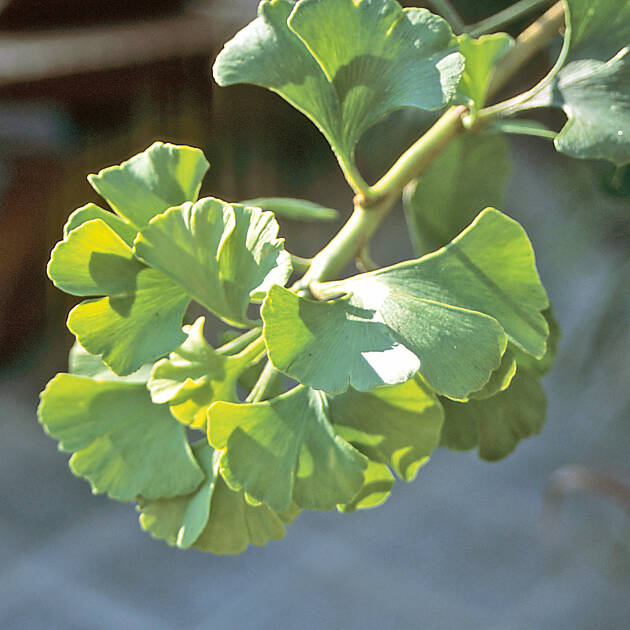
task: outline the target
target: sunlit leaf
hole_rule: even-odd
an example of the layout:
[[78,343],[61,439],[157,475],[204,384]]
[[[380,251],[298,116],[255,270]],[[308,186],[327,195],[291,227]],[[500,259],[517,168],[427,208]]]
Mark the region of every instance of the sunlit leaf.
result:
[[194,204],[190,203],[175,207],[156,217],[140,232],[134,247],[135,254],[150,266],[160,270],[184,288],[188,294],[201,304],[230,323],[243,327],[250,324],[245,311],[251,299],[261,298],[272,284],[284,284],[292,272],[290,257],[283,247],[284,240],[277,238],[278,225],[272,213],[236,204],[228,204],[217,199],[205,198]]
[[525,105],[531,107],[549,105],[562,108],[569,120],[555,139],[556,149],[573,157],[606,159],[620,165],[630,162],[630,0],[564,0],[566,10],[568,54],[564,65],[551,84]]
[[331,221],[336,219],[340,216],[338,211],[306,200],[290,198],[272,197],[267,198],[258,198],[242,201],[243,206],[258,207],[264,210],[271,211],[278,216],[293,220],[304,221]]
[[69,217],[63,229],[64,238],[67,238],[70,232],[87,222],[96,219],[100,219],[112,229],[129,247],[133,247],[133,242],[137,234],[137,229],[124,219],[110,211],[103,209],[93,203],[89,203],[74,211]]
[[76,341],[70,349],[68,360],[68,372],[73,375],[89,377],[98,380],[114,380],[119,381],[123,380],[128,383],[133,383],[133,382],[146,384],[150,376],[153,366],[152,362],[144,365],[136,371],[124,377],[118,376],[104,363],[100,357],[89,353]]
[[98,174],[89,176],[88,180],[95,190],[107,201],[114,211],[138,229],[147,224],[150,219],[171,207],[180,205],[188,201],[196,201],[203,178],[209,166],[201,150],[185,146],[179,146],[160,142],[156,142],[143,152],[120,164],[101,170]]
[[343,164],[352,164],[354,146],[364,131],[390,111],[404,107],[414,107],[427,110],[440,108],[448,102],[456,87],[463,68],[463,60],[457,49],[456,39],[447,23],[424,9],[402,9],[395,0],[302,0],[295,5],[287,0],[264,0],[259,6],[259,17],[227,43],[215,62],[213,75],[219,84],[252,83],[274,90],[314,121],[325,135]]
[[366,459],[335,432],[331,424],[327,398],[323,393],[300,386],[286,394],[262,403],[240,404],[218,402],[209,407],[208,434],[210,443],[217,449],[226,449],[221,460],[221,471],[229,485],[235,489],[242,489],[255,500],[264,502],[279,513],[289,509],[292,500],[301,508],[327,510],[351,501],[363,484],[363,472],[367,465]]
[[322,284],[318,290],[323,295],[346,294],[331,301],[317,302],[299,297],[280,287],[272,288],[263,306],[264,333],[272,363],[280,370],[305,384],[333,393],[345,391],[349,385],[359,390],[369,390],[378,385],[402,382],[419,370],[430,386],[439,393],[460,400],[483,387],[500,364],[507,340],[538,358],[545,353],[548,325],[541,312],[549,303],[536,271],[531,243],[520,225],[494,209],[485,209],[472,224],[446,247],[425,257],[340,281]]
[[106,364],[118,374],[125,375],[137,370],[142,364],[162,356],[182,343],[185,337],[181,329],[182,318],[190,299],[182,290],[163,274],[147,267],[135,258],[131,249],[102,219],[89,220],[71,231],[54,249],[48,267],[48,274],[56,286],[71,294],[85,296],[106,296],[99,299],[85,301],[76,306],[69,315],[68,326],[85,349],[92,354],[101,355]]
[[405,189],[404,206],[408,226],[416,252],[422,254],[435,250],[445,245],[470,223],[481,209],[488,207],[501,207],[507,182],[511,169],[511,159],[507,141],[498,134],[479,133],[475,134],[462,134],[451,142],[422,175]]
[[346,513],[354,512],[358,509],[366,509],[379,506],[388,498],[394,484],[394,478],[388,466],[372,460],[368,460],[368,465],[364,473],[365,482],[359,491],[352,500],[348,503],[338,506],[339,511]]
[[[159,361],[154,366],[148,386],[153,402],[157,404],[168,403],[174,416],[184,423],[200,429],[205,429],[208,407],[215,401],[238,401],[236,387],[241,374],[253,360],[252,353],[246,351],[232,356],[217,353],[205,340],[203,335],[204,317],[199,317],[192,326],[185,326],[184,331],[188,336],[185,342],[166,358]],[[258,355],[264,352],[264,344],[261,339]]]
[[369,392],[361,392],[351,389],[340,395],[331,398],[330,407],[333,424],[341,436],[373,461],[388,464],[404,481],[412,481],[421,465],[425,464],[434,449],[438,446],[443,418],[442,408],[436,397],[420,379],[413,379],[401,385],[377,388]]
[[139,496],[147,498],[170,497],[191,492],[200,484],[204,476],[196,462],[186,440],[184,427],[172,418],[166,406],[157,406],[152,403],[144,383],[128,382],[124,379],[110,380],[99,380],[68,374],[58,374],[47,386],[42,394],[38,414],[45,431],[59,441],[59,449],[73,453],[69,464],[74,473],[89,480],[95,493],[106,492],[110,497],[123,501],[132,500]]
[[525,369],[518,369],[508,388],[492,397],[481,400],[472,400],[463,404],[443,398],[445,417],[441,440],[442,446],[457,450],[467,450],[477,446],[480,458],[492,461],[502,459],[514,450],[520,441],[540,432],[545,421],[546,409],[546,398],[540,381],[540,377]]
[[284,520],[266,506],[251,506],[245,500],[243,494],[229,489],[219,474],[220,453],[214,450],[205,439],[193,444],[192,450],[205,475],[203,483],[193,493],[173,498],[141,501],[137,508],[141,513],[139,524],[155,538],[166,540],[168,544],[184,548],[195,547],[218,554],[234,554],[242,552],[249,544],[263,545],[269,540],[274,540],[284,537]]
[[496,64],[514,44],[514,40],[507,33],[495,33],[488,35],[483,35],[475,39],[463,34],[458,37],[460,53],[465,57],[465,69],[458,86],[458,101],[468,105],[473,113],[484,106],[493,71]]

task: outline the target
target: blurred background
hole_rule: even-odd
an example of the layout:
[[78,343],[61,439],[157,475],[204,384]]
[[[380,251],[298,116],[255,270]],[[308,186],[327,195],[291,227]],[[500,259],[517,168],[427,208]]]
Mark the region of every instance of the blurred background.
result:
[[[223,43],[256,15],[256,0],[0,0],[0,629],[332,628],[533,629],[625,629],[630,617],[630,518],[619,501],[630,465],[630,173],[604,164],[570,160],[556,153],[548,140],[511,137],[512,167],[503,209],[523,224],[533,242],[541,275],[563,330],[556,366],[546,379],[548,418],[542,434],[520,444],[513,456],[492,465],[470,455],[439,450],[413,484],[398,483],[384,507],[350,515],[304,512],[280,541],[233,558],[177,551],[141,532],[133,507],[90,495],[89,485],[69,472],[66,458],[36,423],[37,394],[56,372],[64,371],[71,339],[63,323],[73,300],[55,290],[45,276],[45,263],[70,211],[96,200],[85,176],[140,152],[156,139],[202,147],[212,166],[201,192],[232,201],[261,196],[298,196],[341,210],[338,224],[310,224],[280,220],[288,248],[297,255],[313,256],[350,212],[351,199],[329,147],[312,124],[275,95],[254,87],[218,88],[211,80],[210,65]],[[372,182],[431,120],[416,113],[402,112],[377,125],[360,143],[360,165]],[[400,209],[396,210],[374,240],[372,255],[380,265],[414,256]],[[511,4],[510,0],[459,1],[454,3],[471,24]],[[549,64],[546,52],[504,94],[532,85]],[[543,511],[550,480],[556,499]],[[511,30],[517,34],[530,20],[524,19]],[[558,129],[562,115],[545,121]]]

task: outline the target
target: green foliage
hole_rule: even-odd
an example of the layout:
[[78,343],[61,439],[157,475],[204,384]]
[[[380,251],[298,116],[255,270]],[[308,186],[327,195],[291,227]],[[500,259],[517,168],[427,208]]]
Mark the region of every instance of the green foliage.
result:
[[[89,204],[71,214],[47,268],[52,282],[67,293],[87,298],[69,313],[68,327],[78,340],[69,356],[70,372],[56,375],[42,393],[38,414],[44,428],[70,456],[71,470],[114,499],[138,502],[141,526],[153,536],[178,547],[230,554],[283,537],[286,527],[302,509],[351,511],[380,505],[390,495],[396,477],[411,482],[439,445],[458,450],[477,448],[483,460],[504,458],[521,440],[539,432],[545,419],[545,396],[540,382],[554,360],[559,332],[536,268],[532,246],[521,225],[498,210],[510,168],[508,145],[500,133],[551,134],[534,121],[509,121],[508,116],[539,105],[562,107],[570,117],[555,144],[570,155],[628,161],[629,105],[626,54],[630,36],[630,2],[566,0],[569,15],[565,49],[554,71],[537,87],[502,104],[485,106],[495,69],[520,46],[504,34],[455,38],[447,22],[424,9],[403,9],[393,0],[263,0],[256,19],[228,42],[215,63],[214,74],[219,84],[254,83],[274,90],[308,116],[327,137],[356,196],[353,216],[312,261],[292,257],[303,276],[285,287],[294,270],[274,215],[303,220],[334,220],[337,212],[300,199],[258,198],[239,204],[197,196],[208,165],[200,149],[157,143],[133,158],[88,178],[114,212]],[[432,111],[450,103],[455,105],[370,188],[353,162],[355,146],[365,130],[389,112],[406,106]],[[340,279],[340,271],[356,256],[370,269],[367,242],[403,191],[409,231],[420,258]],[[225,343],[215,349],[203,335],[205,316],[189,323],[185,314],[192,301],[221,321],[245,331],[224,330]],[[202,440],[189,445],[187,428],[203,431]]]
[[365,130],[389,112],[404,107],[434,110],[446,104],[453,94],[463,70],[463,59],[457,51],[457,43],[448,24],[442,19],[423,9],[402,9],[395,0],[373,0],[358,2],[351,0],[303,0],[295,5],[287,0],[265,0],[259,5],[259,17],[227,43],[214,64],[214,76],[219,85],[251,83],[274,90],[311,119],[325,135],[346,170],[354,175],[354,147]]

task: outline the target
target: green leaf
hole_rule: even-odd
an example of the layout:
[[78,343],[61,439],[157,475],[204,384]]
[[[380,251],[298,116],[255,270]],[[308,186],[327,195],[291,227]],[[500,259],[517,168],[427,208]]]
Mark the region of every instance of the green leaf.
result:
[[560,327],[553,314],[551,306],[542,312],[548,324],[549,332],[546,351],[542,358],[536,358],[514,347],[510,347],[510,352],[515,358],[519,366],[527,369],[541,377],[545,375],[551,368],[556,357],[561,333]]
[[300,221],[334,221],[340,216],[338,211],[306,200],[276,197],[268,198],[256,198],[240,202],[245,206],[258,207],[267,211],[272,211],[275,215],[283,217],[288,219]]
[[68,320],[68,327],[88,353],[102,356],[106,364],[117,374],[124,375],[132,373],[145,363],[162,356],[182,343],[185,337],[181,329],[181,322],[190,298],[168,278],[158,271],[149,268],[136,260],[130,247],[101,218],[89,221],[70,231],[64,240],[57,244],[52,253],[48,268],[48,275],[56,286],[73,295],[90,296],[104,295],[108,297],[82,302],[71,311]]
[[505,33],[494,33],[474,39],[465,34],[458,36],[459,47],[460,53],[465,57],[465,69],[458,86],[458,101],[469,106],[473,115],[485,105],[488,90],[495,65],[514,44],[514,39]]
[[529,107],[552,106],[562,108],[568,117],[567,122],[555,140],[556,149],[575,158],[606,159],[620,165],[630,162],[630,0],[565,0],[567,28],[565,38],[568,51],[564,65],[552,82],[525,105]]
[[545,421],[546,409],[546,401],[544,392],[540,382],[540,377],[525,369],[518,369],[509,387],[495,396],[482,400],[471,400],[465,404],[443,399],[445,418],[441,439],[441,445],[456,450],[467,450],[478,446],[479,455],[482,459],[494,461],[504,458],[515,449],[520,441],[540,432]]
[[74,473],[89,480],[95,493],[106,492],[111,498],[126,501],[142,496],[149,499],[175,496],[193,491],[203,479],[203,474],[196,462],[186,440],[184,427],[172,418],[167,407],[152,404],[144,383],[128,382],[124,379],[112,380],[99,380],[68,374],[58,374],[43,391],[38,411],[39,419],[47,433],[59,441],[60,450],[73,453],[69,464]]
[[232,356],[220,354],[207,344],[203,335],[204,317],[199,317],[193,325],[184,327],[184,331],[188,336],[185,342],[168,357],[157,362],[154,367],[147,385],[154,403],[159,404],[168,403],[173,414],[178,420],[195,428],[205,430],[208,407],[213,403],[220,400],[238,402],[236,387],[239,377],[253,360],[264,352],[264,341],[258,342],[258,349],[254,346],[252,355],[252,347]]
[[297,506],[308,509],[329,510],[337,505],[350,502],[362,486],[367,461],[362,455],[335,433],[330,423],[330,415],[326,396],[321,392],[300,386],[285,394],[266,402],[248,404],[214,403],[209,410],[208,435],[210,443],[217,449],[226,449],[221,459],[221,472],[232,489],[242,489],[256,501],[264,502],[277,512],[283,512],[289,508],[293,499]]
[[414,479],[419,468],[426,463],[434,449],[438,446],[443,419],[443,411],[436,397],[420,379],[416,378],[400,385],[376,388],[369,392],[361,392],[351,389],[340,395],[331,398],[330,406],[333,425],[340,435],[373,461],[389,465],[402,480],[409,481]]
[[239,83],[252,83],[274,90],[314,121],[327,138],[346,170],[354,171],[353,154],[355,145],[365,130],[389,112],[404,107],[432,110],[444,106],[453,94],[463,69],[463,59],[456,51],[457,43],[447,22],[423,9],[402,9],[395,0],[302,0],[295,5],[286,0],[264,0],[259,6],[259,17],[227,43],[215,62],[214,77],[221,86]]
[[367,509],[379,506],[388,498],[394,484],[394,478],[388,466],[384,464],[369,460],[368,465],[364,473],[365,480],[364,484],[354,498],[348,503],[338,506],[339,511],[346,513],[350,513],[360,509]]
[[289,522],[295,514],[279,516],[266,506],[251,506],[245,500],[243,493],[230,490],[219,474],[220,452],[214,450],[205,439],[193,444],[192,450],[205,475],[205,480],[196,491],[187,495],[167,499],[143,500],[138,506],[141,526],[154,537],[183,549],[193,547],[219,554],[236,554],[241,552],[251,543],[261,546],[270,540],[280,539],[285,535],[284,523]]
[[194,204],[189,203],[173,208],[151,220],[150,224],[140,231],[134,250],[137,256],[151,266],[158,269],[181,285],[191,297],[230,324],[247,327],[252,324],[245,315],[250,300],[262,298],[272,284],[284,284],[292,272],[290,257],[283,247],[283,239],[277,239],[278,225],[272,213],[236,204],[228,204],[217,199],[205,198]]
[[129,247],[133,247],[133,242],[137,234],[137,229],[122,218],[112,212],[103,209],[93,203],[89,203],[74,211],[69,217],[63,229],[64,239],[67,239],[71,231],[92,220],[99,219],[109,226]]
[[[512,351],[508,343],[508,348],[503,355],[500,366],[492,375],[489,380],[483,388],[470,394],[469,399],[483,399],[491,397],[504,390],[509,386],[517,370],[517,362]],[[527,356],[535,362],[537,360],[525,353],[521,352],[522,356]]]
[[469,227],[446,247],[422,258],[344,280],[320,285],[318,291],[322,296],[345,294],[342,298],[325,302],[316,302],[299,297],[280,287],[273,287],[263,305],[264,334],[271,360],[275,367],[303,383],[333,393],[345,391],[349,385],[359,390],[367,390],[382,384],[394,384],[409,379],[417,369],[434,390],[451,398],[464,400],[470,393],[481,389],[499,365],[508,340],[537,358],[545,353],[548,325],[540,311],[549,305],[535,267],[533,250],[520,224],[491,208],[482,212]]
[[109,167],[87,178],[91,185],[101,196],[105,198],[114,211],[138,229],[147,224],[150,219],[171,207],[180,205],[188,201],[196,201],[203,178],[209,166],[201,150],[189,147],[155,142],[146,150],[119,165]]
[[507,182],[511,169],[511,158],[507,141],[498,134],[460,134],[436,159],[422,175],[405,189],[404,208],[408,226],[416,252],[422,254],[435,250],[445,245],[470,223],[481,209],[489,206],[501,207]]
[[90,354],[76,341],[70,349],[68,360],[68,372],[73,375],[89,377],[98,380],[114,380],[119,381],[123,380],[128,383],[141,383],[146,384],[150,376],[154,364],[148,363],[143,365],[140,369],[125,377],[121,377],[112,372],[108,367],[98,356]]

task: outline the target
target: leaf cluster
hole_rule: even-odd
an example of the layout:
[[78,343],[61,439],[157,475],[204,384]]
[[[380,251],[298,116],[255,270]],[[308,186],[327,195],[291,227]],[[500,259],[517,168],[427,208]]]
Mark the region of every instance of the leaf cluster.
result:
[[[558,334],[528,236],[518,222],[498,210],[509,171],[508,147],[494,122],[534,104],[564,107],[570,121],[555,139],[558,149],[574,155],[627,161],[625,51],[630,25],[630,3],[606,33],[612,3],[599,0],[592,12],[579,0],[567,0],[569,19],[563,58],[554,75],[517,104],[486,107],[493,71],[515,45],[509,35],[455,36],[446,21],[424,9],[404,9],[394,0],[262,0],[257,18],[228,42],[213,66],[218,84],[253,83],[275,91],[310,118],[326,136],[359,202],[349,223],[312,262],[288,253],[275,215],[325,221],[337,212],[306,201],[270,198],[234,203],[197,196],[209,165],[200,149],[157,143],[131,159],[88,178],[110,209],[88,204],[71,214],[48,265],[49,278],[64,292],[87,298],[70,311],[67,324],[77,341],[70,354],[69,371],[53,378],[42,393],[38,416],[45,430],[69,453],[71,470],[114,499],[137,502],[141,527],[169,544],[231,554],[283,537],[286,527],[303,509],[352,511],[381,504],[391,492],[395,478],[410,482],[439,445],[458,450],[477,448],[483,460],[504,458],[523,439],[542,430],[546,403],[540,380],[553,363]],[[466,112],[458,127],[431,135],[378,185],[369,188],[357,169],[354,150],[364,131],[389,112],[406,107],[435,111],[450,105]],[[328,270],[353,258],[403,189],[406,219],[419,258],[341,279],[327,278]],[[215,348],[203,336],[206,317],[216,317],[226,326],[225,343]],[[191,301],[208,313],[192,323],[185,319]],[[602,103],[620,114],[604,121]],[[610,145],[610,123],[622,131]],[[189,443],[187,429],[199,432],[199,440]],[[306,274],[292,285],[288,280],[306,268]],[[409,161],[425,160],[422,173]]]

